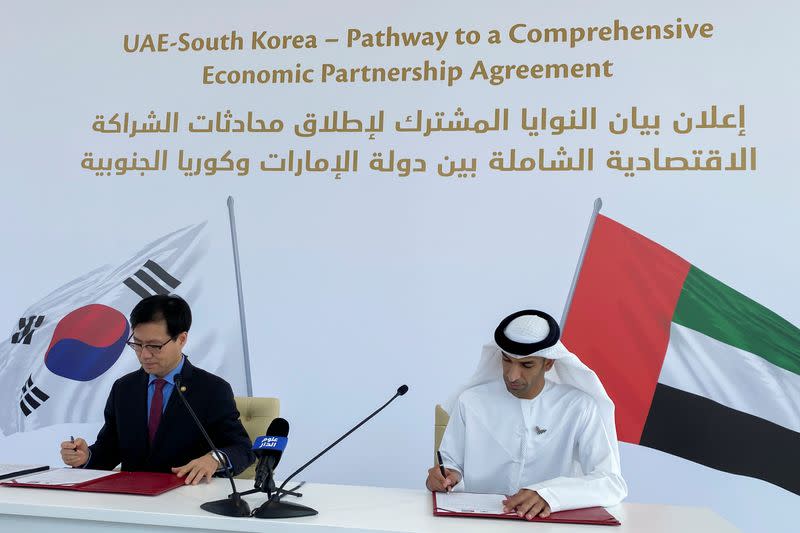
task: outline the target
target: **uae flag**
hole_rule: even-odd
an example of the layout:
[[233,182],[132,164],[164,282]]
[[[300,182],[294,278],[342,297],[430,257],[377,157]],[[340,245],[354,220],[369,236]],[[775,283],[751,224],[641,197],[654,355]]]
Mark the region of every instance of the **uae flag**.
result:
[[723,283],[662,246],[605,216],[599,215],[591,233],[564,329],[563,342],[597,373],[616,406],[616,421],[619,440],[653,448],[723,471],[761,479],[800,495],[800,376],[800,330],[774,312]]

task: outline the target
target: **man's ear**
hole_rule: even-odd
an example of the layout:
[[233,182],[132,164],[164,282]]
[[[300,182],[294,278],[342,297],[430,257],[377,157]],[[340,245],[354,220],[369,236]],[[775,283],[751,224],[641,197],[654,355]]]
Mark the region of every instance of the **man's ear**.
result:
[[176,341],[182,349],[185,345],[187,341],[188,337],[188,332],[182,332],[177,336]]
[[550,359],[545,359],[544,366],[544,368],[545,372],[551,370],[555,361],[556,360]]

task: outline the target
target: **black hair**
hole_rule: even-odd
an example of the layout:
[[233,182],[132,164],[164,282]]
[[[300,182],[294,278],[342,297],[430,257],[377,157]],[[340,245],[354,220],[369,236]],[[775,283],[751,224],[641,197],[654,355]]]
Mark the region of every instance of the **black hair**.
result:
[[191,326],[192,318],[190,307],[184,299],[176,295],[153,295],[143,299],[135,306],[130,315],[131,328],[133,329],[140,324],[165,320],[168,333],[172,339],[184,332],[188,332]]

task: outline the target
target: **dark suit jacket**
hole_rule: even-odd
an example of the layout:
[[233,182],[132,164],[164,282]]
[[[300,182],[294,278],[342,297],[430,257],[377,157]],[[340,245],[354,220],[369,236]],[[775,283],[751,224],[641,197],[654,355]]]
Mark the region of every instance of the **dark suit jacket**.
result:
[[[90,446],[91,456],[86,468],[113,470],[119,463],[124,471],[170,472],[172,467],[181,466],[209,452],[210,448],[175,390],[171,393],[152,446],[148,443],[147,404],[148,374],[141,369],[119,378],[113,385],[104,412],[105,422],[94,444]],[[186,357],[181,373],[182,386],[186,387],[184,394],[217,448],[228,456],[235,476],[255,461],[249,437],[240,421],[230,385],[223,379],[192,365]]]

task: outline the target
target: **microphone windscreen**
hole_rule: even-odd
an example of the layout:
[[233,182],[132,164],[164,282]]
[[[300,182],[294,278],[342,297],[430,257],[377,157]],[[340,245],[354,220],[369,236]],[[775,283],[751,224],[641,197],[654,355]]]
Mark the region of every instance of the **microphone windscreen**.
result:
[[397,389],[397,394],[401,396],[407,393],[409,389],[409,388],[406,384],[402,385]]
[[254,443],[252,449],[258,457],[266,457],[268,456],[276,458],[275,467],[279,460],[283,451],[286,447],[288,440],[289,425],[288,421],[279,417],[273,420],[267,428],[266,435],[258,437]]
[[270,436],[279,437],[287,437],[289,432],[289,424],[287,420],[281,417],[277,417],[271,421],[266,431],[266,435]]

